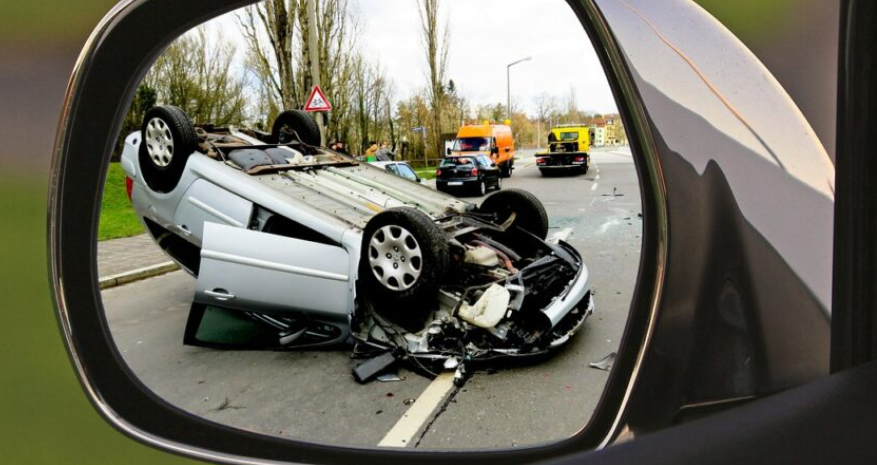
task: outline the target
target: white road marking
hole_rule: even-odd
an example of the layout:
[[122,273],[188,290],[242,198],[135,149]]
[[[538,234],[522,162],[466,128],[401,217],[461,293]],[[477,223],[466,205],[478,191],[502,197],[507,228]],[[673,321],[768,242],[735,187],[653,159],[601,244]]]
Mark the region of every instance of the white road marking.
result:
[[572,228],[565,228],[553,234],[549,241],[555,244],[559,243],[561,241],[566,241],[571,234],[573,230]]
[[379,443],[378,447],[398,447],[403,448],[409,445],[411,440],[423,425],[431,418],[433,413],[454,387],[454,372],[446,372],[438,375],[416,400],[416,401],[397,422]]
[[600,174],[596,175],[595,180],[596,181],[600,179],[600,175],[598,175]]
[[591,190],[594,191],[596,191],[598,187],[598,183],[594,183],[592,186]]

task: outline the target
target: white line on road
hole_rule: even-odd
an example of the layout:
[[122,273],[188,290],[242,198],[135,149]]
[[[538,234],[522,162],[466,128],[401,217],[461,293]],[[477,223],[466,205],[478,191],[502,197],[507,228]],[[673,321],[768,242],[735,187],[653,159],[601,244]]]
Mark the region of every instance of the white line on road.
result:
[[565,228],[553,234],[549,241],[555,244],[559,243],[561,241],[566,241],[571,234],[573,230],[572,228]]
[[596,181],[600,179],[600,175],[598,173],[595,178],[595,182]]
[[438,375],[416,400],[416,401],[397,422],[379,443],[378,447],[405,447],[409,445],[411,440],[423,425],[431,418],[433,413],[443,400],[454,387],[454,372],[446,372]]
[[592,186],[591,190],[594,191],[596,191],[598,187],[598,183],[595,182]]

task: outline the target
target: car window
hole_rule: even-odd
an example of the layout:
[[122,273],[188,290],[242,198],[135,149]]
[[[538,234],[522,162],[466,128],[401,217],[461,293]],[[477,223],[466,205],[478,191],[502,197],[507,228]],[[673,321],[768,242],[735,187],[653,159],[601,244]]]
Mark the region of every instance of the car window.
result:
[[483,156],[481,156],[477,158],[477,162],[479,166],[488,167],[492,164],[491,163],[490,160]]
[[573,141],[578,140],[578,133],[576,132],[562,132],[561,135],[561,140],[564,141]]
[[453,167],[463,165],[470,165],[475,163],[474,158],[470,157],[451,157],[445,158],[442,162],[441,167]]
[[386,170],[394,174],[399,174],[398,169],[397,171],[396,165],[390,164],[385,167]]
[[401,163],[398,167],[399,175],[409,180],[416,181],[418,178],[416,174],[410,166]]
[[470,138],[461,138],[456,140],[453,147],[453,150],[462,152],[479,151],[488,150],[492,143],[492,139],[480,137],[472,137]]

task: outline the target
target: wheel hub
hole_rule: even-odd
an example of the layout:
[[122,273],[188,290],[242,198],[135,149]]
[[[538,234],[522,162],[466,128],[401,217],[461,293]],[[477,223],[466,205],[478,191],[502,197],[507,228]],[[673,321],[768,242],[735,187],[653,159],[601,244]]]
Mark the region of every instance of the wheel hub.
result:
[[394,291],[403,291],[409,289],[415,285],[419,279],[422,272],[422,250],[419,244],[409,230],[399,226],[389,225],[375,231],[369,241],[369,265],[374,275],[383,286]]
[[163,168],[168,166],[172,161],[174,153],[174,141],[169,127],[165,121],[161,118],[156,117],[150,120],[146,128],[145,141],[147,152],[150,158],[156,166]]

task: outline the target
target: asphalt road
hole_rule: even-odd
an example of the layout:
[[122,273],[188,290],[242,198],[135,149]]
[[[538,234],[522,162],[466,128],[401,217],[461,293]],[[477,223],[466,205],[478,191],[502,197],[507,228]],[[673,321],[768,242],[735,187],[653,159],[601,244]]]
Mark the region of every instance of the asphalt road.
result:
[[638,266],[641,239],[640,198],[635,170],[628,148],[593,151],[591,172],[583,176],[543,178],[535,167],[531,152],[522,153],[513,177],[504,181],[504,188],[517,187],[536,193],[550,214],[550,235],[564,238],[581,252],[590,271],[597,311],[563,351],[536,365],[506,368],[475,373],[462,388],[443,387],[405,369],[398,371],[403,381],[358,385],[349,373],[354,363],[346,346],[333,351],[275,352],[220,351],[182,346],[182,338],[195,283],[188,275],[178,272],[105,291],[104,302],[112,335],[126,362],[147,387],[176,406],[207,419],[248,430],[328,444],[374,446],[401,432],[405,439],[399,445],[428,449],[515,447],[565,439],[581,430],[589,420],[609,374],[588,365],[616,350],[625,324]]

